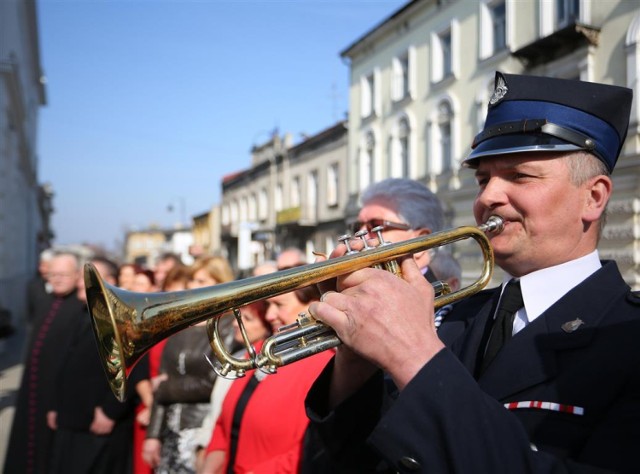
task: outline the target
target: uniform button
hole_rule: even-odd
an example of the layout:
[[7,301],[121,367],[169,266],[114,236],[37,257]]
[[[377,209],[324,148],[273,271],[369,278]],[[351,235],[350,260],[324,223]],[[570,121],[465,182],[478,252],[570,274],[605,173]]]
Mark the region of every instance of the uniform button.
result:
[[399,463],[404,467],[410,470],[416,471],[420,469],[420,463],[413,458],[408,456],[404,456],[400,458]]

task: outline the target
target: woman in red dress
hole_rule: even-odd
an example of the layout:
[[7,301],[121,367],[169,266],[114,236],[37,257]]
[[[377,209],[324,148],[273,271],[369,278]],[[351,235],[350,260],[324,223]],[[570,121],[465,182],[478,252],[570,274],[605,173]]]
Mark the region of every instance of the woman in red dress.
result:
[[[224,401],[208,448],[204,470],[206,474],[227,472],[242,473],[298,473],[302,457],[303,441],[308,424],[304,403],[307,392],[332,355],[330,351],[326,351],[278,369],[277,374],[267,375],[259,371],[234,381]],[[312,287],[268,299],[266,317],[275,332],[282,326],[293,323],[301,312],[305,311],[311,302],[318,299],[319,293]]]

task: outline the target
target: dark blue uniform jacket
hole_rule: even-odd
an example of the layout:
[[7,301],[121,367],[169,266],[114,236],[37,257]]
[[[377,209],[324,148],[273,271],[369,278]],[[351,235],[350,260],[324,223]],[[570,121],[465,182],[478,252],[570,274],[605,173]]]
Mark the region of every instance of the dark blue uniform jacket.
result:
[[640,472],[640,300],[623,280],[614,262],[604,262],[602,268],[568,293],[542,315],[508,341],[486,372],[476,379],[476,360],[498,293],[496,289],[484,291],[457,304],[440,329],[440,337],[449,345],[427,363],[399,395],[391,395],[383,373],[378,373],[356,394],[333,411],[326,410],[328,384],[332,365],[328,366],[308,395],[307,408],[316,442],[305,456],[318,458],[318,470],[337,472],[524,473],[605,472]]

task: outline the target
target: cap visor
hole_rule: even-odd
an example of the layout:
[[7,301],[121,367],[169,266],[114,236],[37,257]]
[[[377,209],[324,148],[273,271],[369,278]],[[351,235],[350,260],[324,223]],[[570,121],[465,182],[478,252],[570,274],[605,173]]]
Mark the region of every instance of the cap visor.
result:
[[463,162],[468,165],[472,164],[474,160],[482,157],[527,152],[558,152],[579,150],[582,148],[566,142],[558,138],[543,134],[516,134],[493,137],[484,141],[474,148],[470,154]]

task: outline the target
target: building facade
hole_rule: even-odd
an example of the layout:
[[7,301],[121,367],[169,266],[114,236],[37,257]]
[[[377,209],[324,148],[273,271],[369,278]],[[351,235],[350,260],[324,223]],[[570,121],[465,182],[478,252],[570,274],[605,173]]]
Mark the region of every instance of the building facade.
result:
[[49,247],[53,236],[49,224],[52,207],[53,190],[47,185],[42,185],[38,179],[38,157],[36,151],[38,116],[40,108],[46,104],[45,83],[41,65],[36,5],[33,0],[20,0],[0,3],[0,306],[12,311],[14,324],[23,321],[26,298],[26,283],[36,272],[39,252]]
[[293,246],[305,251],[309,261],[313,261],[313,252],[329,253],[333,248],[337,237],[344,232],[344,210],[347,194],[346,172],[347,154],[347,132],[345,122],[340,122],[293,146],[290,135],[281,137],[275,132],[269,141],[252,149],[252,167],[226,177],[222,181],[221,234],[222,248],[236,271],[245,271],[266,260],[274,258],[284,248]]
[[223,252],[221,251],[220,226],[220,205],[214,205],[210,210],[201,214],[192,217],[192,224],[193,244],[190,253],[194,258],[202,255],[219,255]]
[[[609,208],[608,224],[599,247],[602,258],[616,259],[626,280],[635,288],[640,288],[640,112],[638,104],[640,89],[640,3],[621,0],[604,2],[591,0],[481,0],[474,2],[459,0],[413,0],[347,47],[341,54],[350,64],[350,80],[348,158],[348,191],[347,220],[356,217],[360,192],[370,183],[389,177],[406,177],[422,181],[438,194],[445,206],[448,227],[473,223],[471,210],[476,188],[472,173],[459,165],[468,153],[474,137],[482,127],[496,71],[577,79],[626,86],[635,90],[630,130],[613,178],[615,189]],[[478,266],[477,253],[468,243],[455,245],[454,252],[461,261],[466,279],[471,279]]]
[[127,232],[124,244],[124,262],[129,263],[135,263],[146,268],[153,268],[158,258],[164,253],[172,253],[179,256],[184,264],[189,265],[193,263],[194,259],[191,252],[194,241],[191,229],[187,228],[168,229],[152,228],[147,229]]

